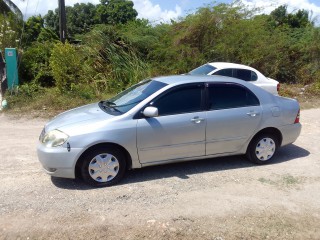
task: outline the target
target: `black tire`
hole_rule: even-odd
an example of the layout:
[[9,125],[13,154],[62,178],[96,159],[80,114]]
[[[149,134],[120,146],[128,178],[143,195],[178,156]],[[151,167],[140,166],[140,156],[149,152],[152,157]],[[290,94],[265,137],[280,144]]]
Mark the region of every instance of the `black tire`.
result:
[[[97,147],[82,156],[81,161],[81,175],[84,181],[92,186],[97,187],[103,187],[115,185],[117,183],[122,179],[126,171],[126,161],[125,156],[120,149],[112,147]],[[110,172],[115,175],[114,176],[110,175]],[[97,171],[93,170],[97,168]]]
[[[279,142],[278,138],[274,135],[270,133],[264,133],[256,136],[252,139],[249,145],[246,154],[246,158],[247,156],[248,160],[256,164],[266,164],[270,162],[273,158],[277,151],[279,146]],[[261,145],[262,143],[264,148],[263,147],[260,153],[258,150],[258,145]]]

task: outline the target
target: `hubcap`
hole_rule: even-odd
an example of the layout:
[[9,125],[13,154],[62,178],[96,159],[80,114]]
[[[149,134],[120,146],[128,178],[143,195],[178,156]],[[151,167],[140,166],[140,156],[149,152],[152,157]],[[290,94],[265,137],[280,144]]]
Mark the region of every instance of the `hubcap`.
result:
[[266,161],[270,159],[274,154],[276,149],[276,146],[274,140],[270,138],[262,138],[258,143],[255,150],[256,155],[259,160]]
[[93,179],[98,182],[107,182],[111,180],[115,177],[116,177],[119,171],[119,162],[116,157],[111,154],[105,153],[103,153],[96,156],[90,161],[88,169],[89,173],[92,178]]

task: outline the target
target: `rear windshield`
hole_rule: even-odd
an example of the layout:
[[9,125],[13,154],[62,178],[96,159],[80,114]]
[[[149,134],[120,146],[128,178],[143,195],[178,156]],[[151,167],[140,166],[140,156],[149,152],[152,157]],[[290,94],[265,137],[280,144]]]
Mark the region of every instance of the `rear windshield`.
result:
[[216,69],[216,68],[208,64],[204,64],[206,65],[203,65],[189,72],[190,75],[207,75],[211,72]]

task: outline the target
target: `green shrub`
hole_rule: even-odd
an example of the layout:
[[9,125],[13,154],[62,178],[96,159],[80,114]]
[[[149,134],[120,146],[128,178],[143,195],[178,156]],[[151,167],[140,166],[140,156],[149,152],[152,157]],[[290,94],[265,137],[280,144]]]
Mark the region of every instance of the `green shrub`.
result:
[[50,58],[50,66],[52,69],[52,74],[55,80],[56,85],[61,92],[68,91],[72,90],[72,86],[79,84],[83,78],[83,64],[80,53],[76,49],[76,47],[68,43],[63,44],[59,42],[55,44],[52,50],[52,54]]
[[19,75],[23,83],[24,82],[29,82],[34,81],[40,85],[44,87],[50,87],[55,85],[54,81],[49,63],[52,48],[54,44],[50,42],[45,42],[41,43],[35,42],[34,44],[22,53],[21,60],[19,68]]
[[93,88],[90,85],[86,84],[71,84],[71,88],[69,93],[80,97],[83,99],[91,100],[96,98],[96,95]]

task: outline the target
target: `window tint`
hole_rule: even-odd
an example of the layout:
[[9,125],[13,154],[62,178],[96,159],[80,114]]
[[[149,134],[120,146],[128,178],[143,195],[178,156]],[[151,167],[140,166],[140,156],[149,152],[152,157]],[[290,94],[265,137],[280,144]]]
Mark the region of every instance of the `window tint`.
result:
[[234,77],[242,80],[249,81],[256,81],[258,77],[256,73],[253,71],[245,69],[235,69],[234,73]]
[[185,87],[174,90],[169,92],[161,97],[155,101],[152,105],[158,108],[159,116],[164,115],[169,115],[183,113],[199,111],[201,110],[201,92],[202,86],[188,86],[190,87]]
[[236,69],[234,76],[235,78],[239,78],[239,79],[247,81],[251,81],[251,71],[246,69]]
[[235,85],[230,84],[217,84],[209,87],[209,109],[212,110],[222,109],[235,108],[249,106],[254,106],[259,105],[259,101],[255,95],[251,92],[243,87]]
[[253,71],[251,71],[251,81],[256,81],[258,78],[257,74]]
[[206,75],[210,73],[211,72],[216,69],[216,68],[208,64],[204,65],[203,65],[189,72],[190,75]]
[[218,75],[230,77],[234,76],[232,74],[232,72],[234,70],[231,69],[223,69],[218,71],[212,74],[214,75]]

